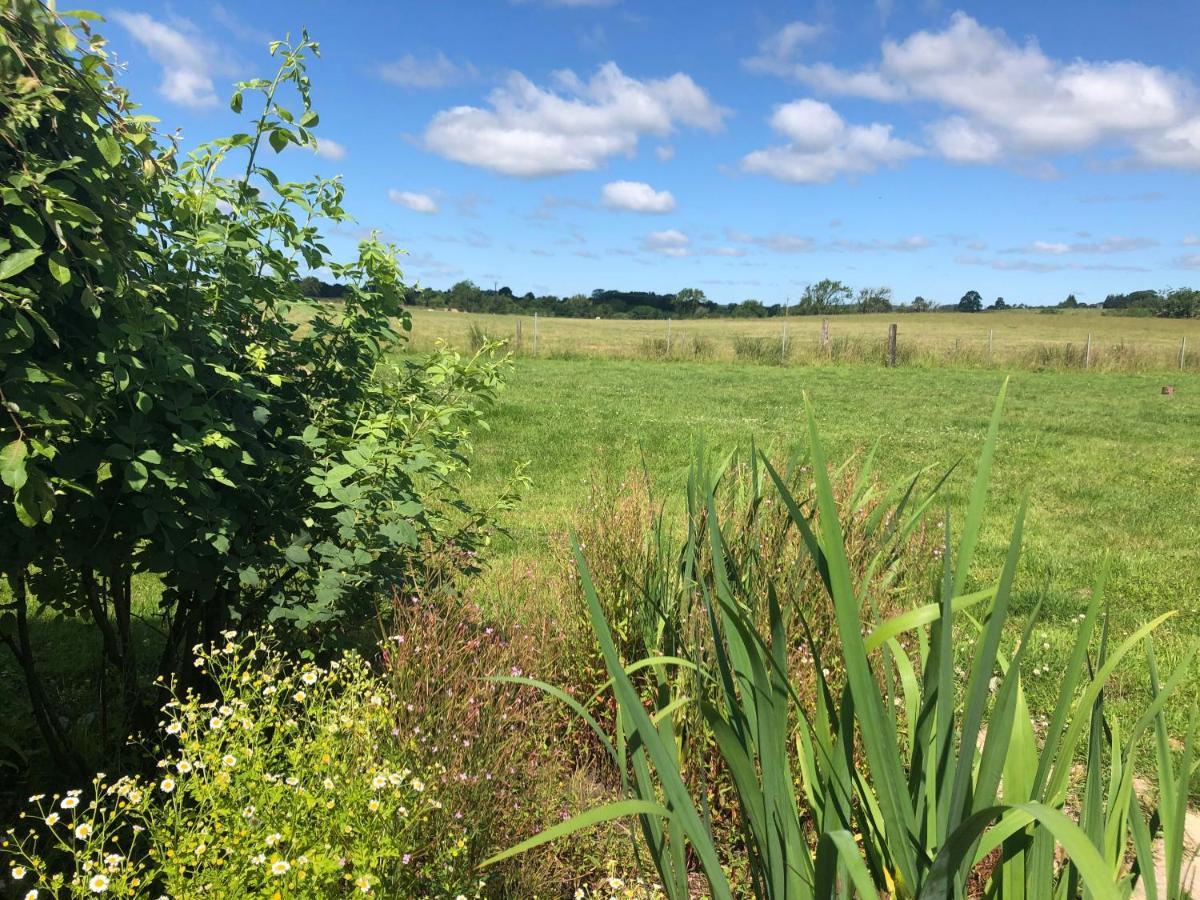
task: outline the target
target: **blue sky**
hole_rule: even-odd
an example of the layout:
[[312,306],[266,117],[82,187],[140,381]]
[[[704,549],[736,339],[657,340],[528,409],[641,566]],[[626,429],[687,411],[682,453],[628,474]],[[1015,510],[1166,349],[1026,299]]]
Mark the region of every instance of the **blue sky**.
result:
[[[925,0],[809,3],[605,0],[476,0],[457,2],[130,2],[102,8],[112,49],[128,64],[124,79],[147,110],[194,143],[235,129],[227,101],[233,81],[269,73],[266,41],[307,27],[323,53],[312,65],[321,152],[286,151],[275,166],[289,176],[343,174],[353,216],[410,251],[404,267],[409,280],[442,288],[460,279],[560,295],[609,288],[669,291],[695,285],[717,300],[780,302],[822,277],[893,288],[897,297],[954,301],[970,288],[1012,302],[1055,303],[1071,291],[1089,302],[1115,291],[1200,283],[1200,77],[1188,35],[1200,34],[1200,4],[1087,2],[954,4]],[[334,236],[338,252],[351,252],[351,236]]]

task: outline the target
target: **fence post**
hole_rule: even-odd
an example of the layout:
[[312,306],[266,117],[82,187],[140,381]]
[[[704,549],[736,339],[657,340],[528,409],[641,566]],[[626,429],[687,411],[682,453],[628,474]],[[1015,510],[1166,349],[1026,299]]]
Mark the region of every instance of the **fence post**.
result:
[[893,323],[889,325],[888,336],[888,366],[892,368],[896,367],[897,331],[897,325]]
[[538,356],[538,315],[535,311],[533,318],[533,355]]
[[989,363],[993,362],[993,330],[989,328],[988,341],[988,355]]
[[522,345],[522,320],[518,317],[516,324],[516,334],[515,338],[516,350],[520,352]]
[[668,316],[667,323],[666,350],[668,355],[670,355],[672,338],[671,333],[671,318]]
[[785,299],[784,310],[784,317],[781,334],[781,365],[786,364],[787,348],[787,326],[788,304],[788,299]]
[[829,343],[829,321],[826,317],[822,322],[820,345],[822,349],[827,348]]
[[1087,341],[1085,351],[1085,369],[1090,369],[1090,358],[1091,352],[1092,334],[1089,332],[1087,336]]
[[1184,370],[1186,349],[1186,336],[1181,337],[1181,344],[1179,356],[1179,367],[1181,371]]

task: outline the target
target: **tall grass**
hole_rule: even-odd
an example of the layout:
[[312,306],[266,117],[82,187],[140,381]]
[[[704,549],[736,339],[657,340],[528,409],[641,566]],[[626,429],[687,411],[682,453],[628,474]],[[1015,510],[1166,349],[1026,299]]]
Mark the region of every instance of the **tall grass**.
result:
[[[1035,608],[1015,645],[1006,632],[1027,504],[1021,505],[999,579],[983,587],[970,584],[1005,392],[1000,392],[958,535],[945,516],[940,571],[927,602],[895,615],[879,608],[876,575],[887,568],[898,543],[922,524],[938,497],[938,489],[918,495],[914,478],[871,522],[889,535],[861,567],[851,565],[850,543],[867,522],[837,501],[811,408],[807,412],[813,501],[797,500],[793,475],[755,457],[752,482],[770,484],[808,555],[812,575],[828,597],[833,621],[830,641],[818,638],[792,590],[741,550],[738,520],[721,519],[716,479],[699,460],[689,483],[689,503],[705,507],[704,530],[690,528],[681,554],[663,560],[661,574],[697,600],[707,622],[705,653],[684,642],[648,642],[645,656],[623,658],[582,550],[575,548],[576,565],[616,708],[612,730],[605,731],[582,703],[546,683],[538,686],[568,705],[591,728],[620,775],[624,798],[567,820],[491,859],[495,862],[608,819],[636,816],[643,845],[668,897],[689,897],[691,870],[702,871],[713,898],[962,897],[1027,898],[1124,898],[1139,883],[1149,897],[1179,900],[1184,863],[1184,814],[1196,763],[1196,712],[1179,744],[1168,735],[1163,711],[1192,665],[1193,648],[1164,679],[1159,676],[1152,634],[1171,614],[1160,615],[1117,643],[1107,627],[1102,567],[1044,732],[1035,731],[1020,673],[1040,611]],[[682,765],[686,716],[698,715],[708,730],[739,810],[740,836],[734,841],[714,830],[708,791],[689,784]],[[1149,676],[1144,712],[1132,725],[1105,716],[1104,685],[1115,668],[1136,652],[1145,654]],[[807,651],[815,693],[806,700],[789,668],[789,649],[799,644]],[[1159,894],[1154,877],[1154,840],[1162,844],[1166,894]],[[1158,787],[1153,796],[1134,791],[1134,771],[1145,771]],[[735,884],[729,876],[733,859],[745,860],[746,878]],[[654,630],[668,629],[678,612],[662,608]],[[1139,757],[1151,737],[1154,753]]]

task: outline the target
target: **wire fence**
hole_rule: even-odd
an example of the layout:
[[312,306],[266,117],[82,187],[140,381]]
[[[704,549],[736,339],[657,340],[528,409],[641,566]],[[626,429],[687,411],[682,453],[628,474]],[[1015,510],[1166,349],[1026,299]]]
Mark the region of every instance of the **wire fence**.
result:
[[842,328],[837,320],[803,321],[786,320],[754,323],[693,320],[618,321],[555,318],[464,316],[463,322],[417,338],[415,348],[437,338],[461,349],[475,349],[488,339],[501,339],[515,355],[554,358],[594,357],[696,361],[738,361],[757,364],[796,365],[851,363],[886,366],[953,366],[1096,371],[1101,372],[1200,371],[1200,352],[1194,352],[1186,334],[1176,340],[1149,338],[1129,339],[1082,330],[1077,337],[1035,337],[990,329],[963,334],[906,327],[903,319],[867,330],[861,323]]

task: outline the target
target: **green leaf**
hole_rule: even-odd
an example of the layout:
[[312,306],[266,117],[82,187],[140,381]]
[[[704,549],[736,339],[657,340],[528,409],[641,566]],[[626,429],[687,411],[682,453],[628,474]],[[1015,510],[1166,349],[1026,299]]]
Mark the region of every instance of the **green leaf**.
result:
[[294,544],[287,547],[285,551],[285,556],[288,561],[294,565],[299,566],[307,564],[312,560],[306,548],[301,545]]
[[109,166],[117,166],[121,160],[121,150],[119,145],[112,135],[105,133],[97,133],[95,141],[102,155]]
[[125,470],[125,481],[131,490],[139,492],[146,486],[149,478],[148,470],[144,463],[134,459]]
[[25,462],[28,453],[28,449],[24,441],[18,438],[5,446],[0,452],[0,478],[6,486],[15,491],[20,490],[26,482],[27,478]]
[[588,810],[546,830],[506,850],[492,856],[480,863],[481,869],[515,856],[541,845],[603,822],[633,816],[652,816],[660,818],[671,818],[671,813],[659,804],[644,800],[634,800],[618,801]]
[[69,283],[71,279],[71,273],[64,256],[61,251],[56,251],[47,258],[48,266],[52,276],[61,284],[65,285]]
[[290,133],[281,127],[270,131],[269,142],[276,153],[282,152],[286,147],[290,141]]
[[230,99],[230,109],[235,113],[241,114],[243,107],[243,95],[241,90],[237,90]]
[[20,251],[5,257],[0,263],[0,281],[9,279],[29,268],[41,254],[41,249],[32,248]]

